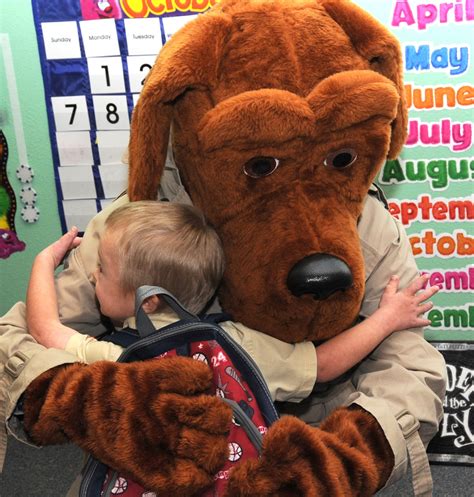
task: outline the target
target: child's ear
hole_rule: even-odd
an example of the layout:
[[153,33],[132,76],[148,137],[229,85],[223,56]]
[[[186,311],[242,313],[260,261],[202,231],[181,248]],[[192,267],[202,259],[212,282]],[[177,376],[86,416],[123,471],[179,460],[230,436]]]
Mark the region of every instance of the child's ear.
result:
[[157,311],[158,307],[160,306],[161,302],[160,298],[157,295],[153,295],[148,297],[144,300],[142,304],[142,308],[145,312],[147,314],[151,314]]

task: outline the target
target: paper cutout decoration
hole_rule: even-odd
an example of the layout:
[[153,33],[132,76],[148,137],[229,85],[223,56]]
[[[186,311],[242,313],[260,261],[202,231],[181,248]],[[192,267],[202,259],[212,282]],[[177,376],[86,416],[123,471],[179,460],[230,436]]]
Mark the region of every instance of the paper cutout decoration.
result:
[[7,176],[8,145],[5,136],[0,129],[0,259],[5,259],[15,252],[24,251],[26,244],[18,238],[15,229],[16,197]]

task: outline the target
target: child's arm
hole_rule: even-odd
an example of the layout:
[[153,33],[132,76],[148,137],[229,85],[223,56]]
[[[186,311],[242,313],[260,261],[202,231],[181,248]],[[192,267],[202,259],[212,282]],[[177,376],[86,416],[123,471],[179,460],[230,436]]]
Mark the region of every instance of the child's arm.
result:
[[34,260],[27,292],[27,323],[30,334],[41,344],[47,347],[52,347],[64,349],[69,339],[78,332],[62,324],[59,319],[58,306],[54,278],[54,272],[68,251],[78,246],[81,240],[77,236],[78,230],[74,227],[58,240],[39,253]]
[[399,277],[393,276],[386,287],[378,309],[370,316],[360,323],[337,336],[316,347],[317,361],[317,382],[326,382],[336,378],[361,361],[387,337],[394,332],[413,327],[427,326],[431,322],[421,316],[433,306],[431,302],[423,303],[428,299],[432,297],[439,289],[436,285],[420,292],[429,276],[425,275],[418,278],[405,289],[398,291]]

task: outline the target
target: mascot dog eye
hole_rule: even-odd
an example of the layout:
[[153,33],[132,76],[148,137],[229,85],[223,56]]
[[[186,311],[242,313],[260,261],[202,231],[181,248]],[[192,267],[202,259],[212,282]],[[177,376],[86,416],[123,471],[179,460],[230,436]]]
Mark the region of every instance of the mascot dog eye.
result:
[[254,157],[247,162],[244,166],[243,170],[246,175],[252,178],[260,178],[271,175],[278,168],[280,161],[273,157]]
[[352,165],[357,159],[357,153],[352,149],[349,148],[345,149],[341,149],[329,154],[324,161],[324,165],[338,169],[343,169],[348,167]]

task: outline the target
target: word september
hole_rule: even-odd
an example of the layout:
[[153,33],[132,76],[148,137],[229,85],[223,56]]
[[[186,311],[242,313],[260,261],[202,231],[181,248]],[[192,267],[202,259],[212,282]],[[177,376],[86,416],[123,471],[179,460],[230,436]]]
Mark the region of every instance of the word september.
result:
[[401,221],[404,226],[410,226],[412,222],[448,221],[449,222],[470,221],[474,220],[474,204],[471,199],[459,197],[450,199],[439,197],[434,199],[428,194],[419,195],[417,200],[397,199],[390,199],[389,205],[390,213],[395,217]]

